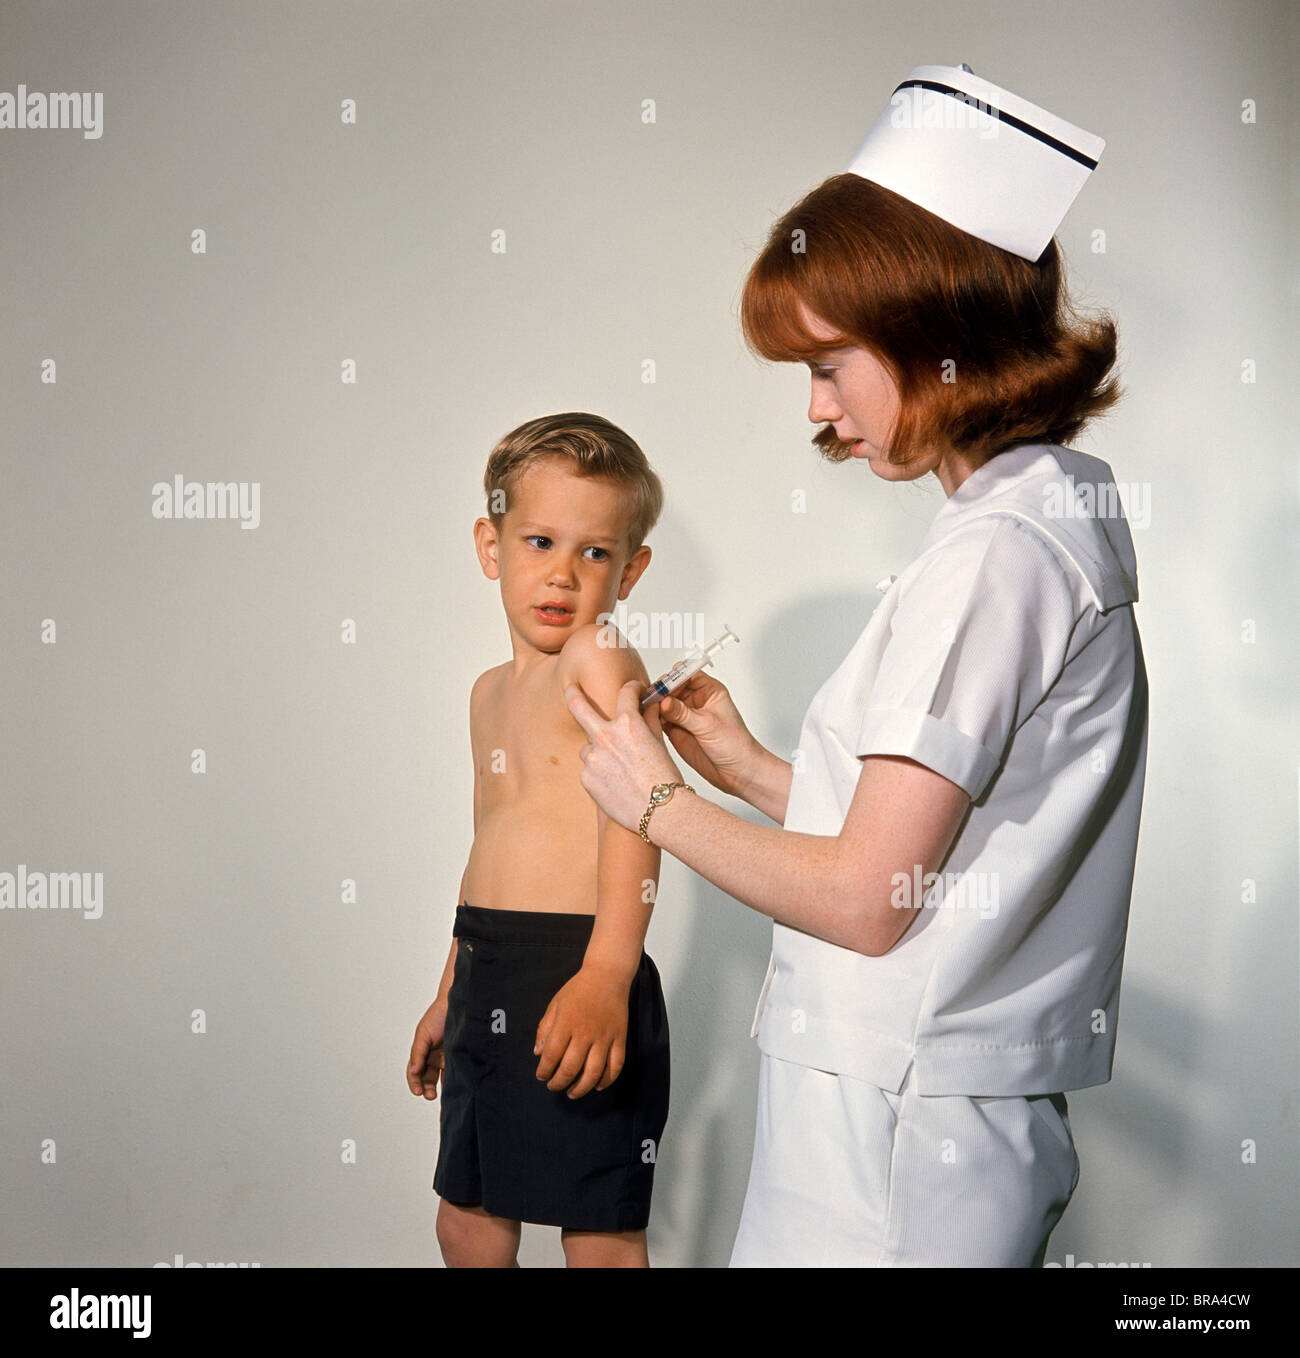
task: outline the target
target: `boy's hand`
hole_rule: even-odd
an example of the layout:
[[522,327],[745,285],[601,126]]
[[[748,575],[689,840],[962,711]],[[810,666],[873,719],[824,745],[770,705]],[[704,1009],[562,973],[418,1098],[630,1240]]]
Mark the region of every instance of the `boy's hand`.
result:
[[553,997],[538,1027],[534,1054],[541,1054],[536,1077],[554,1091],[568,1089],[569,1098],[579,1098],[594,1088],[602,1090],[610,1086],[620,1073],[625,1060],[629,986],[615,975],[584,966]]
[[448,1004],[446,998],[434,1001],[418,1023],[406,1072],[408,1085],[412,1093],[431,1100],[436,1099],[439,1080],[445,1066],[444,1035]]

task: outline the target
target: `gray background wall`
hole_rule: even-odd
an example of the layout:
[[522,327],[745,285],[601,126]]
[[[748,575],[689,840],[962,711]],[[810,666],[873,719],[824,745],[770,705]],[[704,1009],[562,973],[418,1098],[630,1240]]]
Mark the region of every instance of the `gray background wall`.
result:
[[[1294,1264],[1297,1148],[1296,410],[1286,395],[1295,346],[1295,6],[1282,3],[928,3],[28,4],[0,8],[0,89],[102,91],[104,132],[0,130],[4,518],[0,623],[0,867],[104,873],[104,915],[1,910],[0,1263],[131,1265],[185,1259],[321,1265],[434,1263],[436,1108],[407,1093],[402,1072],[414,1024],[435,992],[471,834],[467,696],[474,676],[509,653],[495,587],[481,578],[470,543],[484,457],[503,431],[542,412],[591,408],[628,427],[664,477],[669,502],[635,606],[732,623],[743,639],[721,672],[759,737],[788,754],[806,703],[863,625],[877,579],[904,566],[943,499],[936,482],[887,485],[860,465],[824,466],[809,446],[806,373],[756,363],[741,346],[736,309],[744,273],[777,214],[848,160],[895,83],[915,64],[960,62],[1108,138],[1107,152],[1060,234],[1080,301],[1112,308],[1120,323],[1128,401],[1080,443],[1150,494],[1151,523],[1136,531],[1152,706],[1150,764],[1114,1081],[1070,1098],[1084,1173],[1049,1260]],[[675,1045],[673,1108],[658,1175],[650,1251],[658,1265],[725,1264],[748,1172],[758,1054],[747,1035],[771,926],[669,860],[649,944],[665,978]],[[152,486],[176,477],[261,484],[261,525],[153,519]],[[523,1262],[559,1264],[557,1233],[528,1228]]]

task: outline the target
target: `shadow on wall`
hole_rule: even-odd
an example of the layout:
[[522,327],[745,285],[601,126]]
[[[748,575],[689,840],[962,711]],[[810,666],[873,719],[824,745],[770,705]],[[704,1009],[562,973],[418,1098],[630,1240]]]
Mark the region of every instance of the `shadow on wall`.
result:
[[1294,1217],[1297,1183],[1294,1055],[1266,1050],[1277,1030],[1246,1015],[1220,1020],[1210,1012],[1126,980],[1122,993],[1115,1076],[1110,1084],[1070,1094],[1072,1124],[1081,1164],[1080,1185],[1048,1248],[1049,1261],[1120,1262],[1154,1267],[1297,1266]]
[[[695,877],[690,894],[691,923],[685,964],[677,968],[667,999],[674,1044],[670,1122],[665,1140],[669,1155],[656,1194],[651,1226],[651,1247],[668,1242],[679,1266],[707,1267],[727,1264],[741,1212],[753,1143],[757,1087],[758,1051],[748,1032],[770,952],[771,925],[767,917],[739,906],[705,879]],[[785,759],[793,755],[806,707],[861,633],[880,595],[868,586],[865,591],[816,596],[782,607],[761,629],[742,632],[754,672],[763,676],[764,713],[742,713],[757,739]],[[712,797],[755,823],[770,824],[761,813],[711,792]],[[683,1040],[687,1034],[705,1035],[698,1047]]]

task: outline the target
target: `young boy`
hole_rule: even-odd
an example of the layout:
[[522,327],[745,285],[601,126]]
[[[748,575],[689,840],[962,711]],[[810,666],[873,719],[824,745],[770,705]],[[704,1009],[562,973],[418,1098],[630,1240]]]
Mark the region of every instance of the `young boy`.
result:
[[669,1082],[668,1026],[658,974],[643,948],[659,870],[659,850],[601,813],[579,783],[584,732],[565,707],[563,688],[574,682],[607,714],[627,680],[649,684],[643,664],[604,616],[629,594],[651,559],[644,540],[663,506],[661,484],[636,443],[617,426],[593,414],[571,413],[531,420],[505,436],[491,453],[484,477],[489,512],[473,528],[483,574],[500,582],[513,659],[479,676],[470,695],[475,837],[461,885],[453,941],[435,1001],[418,1024],[406,1076],[412,1092],[433,1100],[442,1074],[441,1142],[433,1187],[441,1198],[436,1231],[447,1266],[516,1266],[521,1221],[560,1226],[567,1266],[649,1266],[645,1238],[655,1161],[667,1113]]

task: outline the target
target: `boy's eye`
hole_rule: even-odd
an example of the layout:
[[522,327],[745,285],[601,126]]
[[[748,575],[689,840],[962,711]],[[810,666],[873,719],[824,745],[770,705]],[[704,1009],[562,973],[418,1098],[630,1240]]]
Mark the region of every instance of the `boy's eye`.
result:
[[[533,534],[525,537],[525,542],[543,551],[549,551],[554,544],[552,539],[544,535]],[[609,559],[610,555],[609,550],[596,546],[592,546],[584,549],[584,553],[594,554],[589,559],[596,561],[603,561]]]

